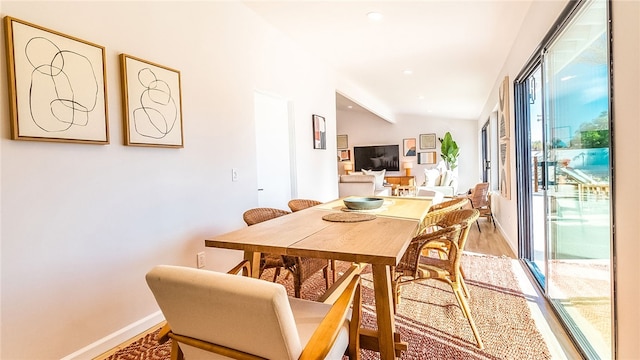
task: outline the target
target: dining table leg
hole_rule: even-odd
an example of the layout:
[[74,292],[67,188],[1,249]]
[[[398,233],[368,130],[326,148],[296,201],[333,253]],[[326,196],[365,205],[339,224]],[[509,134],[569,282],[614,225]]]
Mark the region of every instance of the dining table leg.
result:
[[373,285],[374,289],[376,309],[376,314],[378,329],[378,337],[380,356],[380,360],[396,359],[395,342],[394,331],[395,333],[395,321],[392,302],[392,292],[390,266],[384,265],[378,265],[372,264]]
[[248,260],[250,263],[251,272],[251,276],[255,278],[258,278],[260,274],[260,259],[261,253],[257,252],[245,251],[244,254],[244,260]]

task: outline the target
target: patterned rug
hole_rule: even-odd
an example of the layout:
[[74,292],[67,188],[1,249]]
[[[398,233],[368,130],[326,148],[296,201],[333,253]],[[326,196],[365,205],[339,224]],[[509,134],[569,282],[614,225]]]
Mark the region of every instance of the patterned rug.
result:
[[[463,265],[471,297],[469,301],[471,311],[485,346],[483,350],[478,350],[472,332],[458,305],[448,284],[432,281],[425,281],[404,286],[396,318],[396,328],[400,332],[402,340],[408,342],[410,348],[402,354],[402,359],[481,359],[485,360],[506,359],[550,359],[551,355],[532,318],[524,295],[521,291],[512,269],[513,260],[509,258],[464,254]],[[170,344],[158,345],[153,332],[112,355],[109,360],[168,360],[170,356]],[[366,268],[362,275],[363,293],[363,325],[368,328],[376,328],[371,272]],[[324,291],[324,280],[319,272],[303,284],[302,297],[308,299],[317,299]],[[283,274],[277,279],[293,294],[292,277]],[[379,359],[378,353],[362,350],[362,359]],[[265,272],[263,278],[272,280],[272,273]],[[346,268],[348,264],[339,262],[338,270]]]

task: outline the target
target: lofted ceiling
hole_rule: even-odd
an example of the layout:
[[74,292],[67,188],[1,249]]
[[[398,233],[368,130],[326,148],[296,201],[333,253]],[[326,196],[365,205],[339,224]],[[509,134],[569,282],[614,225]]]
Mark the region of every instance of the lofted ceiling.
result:
[[[396,115],[406,114],[477,120],[486,103],[533,0],[491,0],[355,1],[244,1],[248,7],[291,38],[318,56],[323,57],[337,70],[338,74],[365,91]],[[338,107],[345,108],[359,100],[345,93],[346,97],[338,96]],[[369,12],[379,12],[383,17],[376,21],[368,19]]]

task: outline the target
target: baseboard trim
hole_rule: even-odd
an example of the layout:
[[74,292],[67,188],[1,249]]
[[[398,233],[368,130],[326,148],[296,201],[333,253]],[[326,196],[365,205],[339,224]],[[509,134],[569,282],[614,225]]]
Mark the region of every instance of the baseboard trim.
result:
[[116,347],[130,339],[135,337],[165,320],[161,311],[156,312],[151,314],[146,317],[135,322],[115,332],[110,334],[99,340],[62,358],[61,360],[92,359]]

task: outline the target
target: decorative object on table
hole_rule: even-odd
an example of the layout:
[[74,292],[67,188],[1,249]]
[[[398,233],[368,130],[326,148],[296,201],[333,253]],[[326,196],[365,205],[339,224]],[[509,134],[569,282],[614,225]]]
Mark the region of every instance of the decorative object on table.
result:
[[424,152],[418,153],[418,164],[435,164],[436,162],[436,154],[435,150],[430,152]]
[[342,200],[347,208],[353,210],[370,210],[379,208],[384,204],[384,199],[380,198],[362,197],[358,197],[354,198],[349,198]]
[[337,135],[337,149],[347,149],[348,147],[348,135]]
[[404,156],[416,156],[416,139],[414,138],[406,138],[408,139],[403,139],[403,152]]
[[510,129],[509,118],[510,114],[509,103],[509,77],[505,76],[499,89],[499,95],[498,118],[498,124],[499,140],[509,139]]
[[314,149],[326,149],[326,122],[325,118],[319,115],[312,115],[313,131],[313,139]]
[[456,142],[453,140],[450,132],[447,132],[443,138],[438,138],[441,143],[441,156],[447,165],[448,169],[452,170],[457,167],[457,159],[459,155],[459,148]]
[[100,144],[109,144],[105,57],[105,48],[101,46],[49,29],[7,16],[5,16],[5,27],[9,91],[9,104],[11,116],[11,138],[15,140],[30,140]]
[[350,150],[338,150],[338,156],[341,162],[342,161],[350,161]]
[[420,148],[421,150],[428,149],[435,149],[436,147],[436,136],[435,132],[430,134],[420,134]]
[[352,173],[353,169],[353,164],[350,162],[345,162],[343,166],[345,173],[345,174],[350,175]]
[[406,177],[407,176],[411,176],[411,170],[413,167],[413,162],[409,161],[405,162],[403,162],[403,167],[405,170]]
[[338,213],[331,213],[323,216],[322,219],[326,221],[335,222],[358,222],[374,220],[377,216],[373,214],[368,214],[349,212],[342,212]]
[[173,69],[125,54],[120,54],[122,89],[124,129],[124,145],[158,147],[183,148],[183,129],[180,72]]

